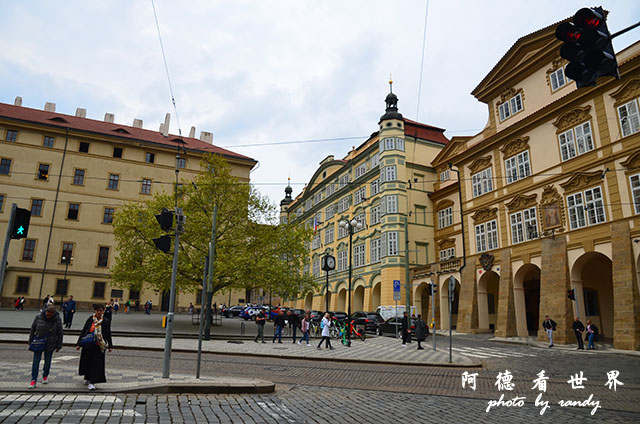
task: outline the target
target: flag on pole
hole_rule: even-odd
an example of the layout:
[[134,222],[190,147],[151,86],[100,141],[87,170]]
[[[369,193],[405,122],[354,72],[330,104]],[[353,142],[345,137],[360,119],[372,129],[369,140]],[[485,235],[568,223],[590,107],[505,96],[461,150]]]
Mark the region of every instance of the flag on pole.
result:
[[317,232],[317,228],[318,226],[317,219],[314,215],[314,225],[313,223],[314,236]]

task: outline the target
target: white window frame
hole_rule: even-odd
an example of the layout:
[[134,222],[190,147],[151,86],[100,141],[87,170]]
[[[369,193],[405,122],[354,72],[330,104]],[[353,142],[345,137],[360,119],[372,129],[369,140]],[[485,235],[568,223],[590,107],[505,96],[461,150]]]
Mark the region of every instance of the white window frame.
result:
[[326,220],[332,219],[335,214],[336,206],[336,204],[334,204],[327,206],[325,209],[325,214]]
[[371,210],[371,217],[370,221],[371,225],[375,225],[379,223],[380,223],[381,217],[381,205],[377,205],[372,207]]
[[349,209],[350,203],[350,196],[345,196],[338,201],[337,205],[338,205],[337,209],[337,213],[342,213],[347,210]]
[[388,232],[386,233],[387,237],[387,256],[396,256],[399,254],[398,245],[398,232],[392,231],[393,232]]
[[552,92],[554,92],[561,88],[567,84],[567,80],[564,74],[564,68],[560,67],[551,73],[549,76],[550,79]]
[[355,172],[355,177],[356,179],[362,176],[366,173],[367,169],[367,164],[366,162],[356,167]]
[[572,230],[600,224],[606,221],[606,212],[604,206],[604,201],[601,187],[597,186],[586,190],[566,196],[570,228]]
[[354,217],[354,218],[357,222],[361,224],[360,230],[356,230],[358,231],[361,231],[365,229],[366,227],[366,222],[365,213],[363,212]]
[[492,167],[488,167],[472,175],[472,184],[473,198],[478,197],[487,193],[493,191]]
[[371,182],[370,187],[370,191],[372,197],[380,192],[380,180],[379,178]]
[[325,235],[324,234],[325,240],[325,244],[328,244],[333,243],[335,234],[334,227],[332,224],[330,227],[325,229],[324,231]]
[[479,224],[475,226],[476,246],[476,252],[482,252],[499,248],[498,243],[497,220],[492,220],[487,222]]
[[320,277],[320,258],[315,258],[314,260],[313,258],[312,269],[312,275],[315,279],[316,278]]
[[640,113],[638,103],[638,99],[634,99],[617,108],[618,115],[623,137],[640,132]]
[[558,135],[562,161],[566,161],[586,153],[594,149],[594,143],[590,121],[586,121],[577,126],[570,129]]
[[440,182],[448,181],[450,178],[450,171],[449,169],[445,169],[447,170],[441,172],[440,175]]
[[338,228],[338,239],[341,239],[345,237],[349,234],[347,228],[339,225]]
[[381,238],[374,238],[376,239],[371,239],[370,246],[370,263],[375,263],[380,262],[381,258]]
[[[510,214],[510,222],[512,238],[512,244],[516,244],[536,239],[539,238],[536,208],[532,207]],[[529,228],[534,228],[533,232],[528,231]]]
[[312,240],[312,251],[321,247],[321,233],[319,232],[316,234],[315,234]]
[[342,175],[339,179],[339,187],[340,189],[346,186],[350,183],[350,174],[346,173],[348,174]]
[[519,153],[506,159],[505,160],[505,167],[507,178],[507,184],[509,184],[519,180],[527,177],[531,175],[531,170],[529,153],[528,149],[524,151]]
[[640,214],[640,174],[636,174],[631,176],[630,177],[630,186],[632,194],[632,199],[634,203],[635,214]]
[[337,271],[344,271],[348,269],[348,250],[342,250],[337,252]]
[[442,262],[450,259],[455,256],[455,248],[451,248],[444,249],[439,251],[439,256],[440,262]]
[[523,105],[521,93],[519,93],[514,96],[506,101],[498,105],[500,121],[503,121],[523,110]]
[[366,185],[363,185],[363,186],[354,192],[354,204],[356,205],[366,200]]
[[395,181],[397,177],[396,166],[397,165],[390,165],[382,168],[381,173],[380,179],[382,182]]
[[335,183],[331,182],[326,187],[326,194],[325,198],[327,198],[332,195],[335,191]]
[[366,265],[365,247],[365,243],[360,243],[362,244],[355,245],[353,248],[353,267],[358,268],[356,267],[361,267]]
[[387,195],[386,197],[385,195],[383,200],[385,204],[384,215],[396,213],[398,212],[398,206],[397,195]]
[[379,152],[377,152],[371,156],[371,166],[372,168],[379,165],[380,160],[380,156]]
[[441,229],[453,225],[453,213],[452,206],[450,206],[446,208],[438,211],[438,228]]

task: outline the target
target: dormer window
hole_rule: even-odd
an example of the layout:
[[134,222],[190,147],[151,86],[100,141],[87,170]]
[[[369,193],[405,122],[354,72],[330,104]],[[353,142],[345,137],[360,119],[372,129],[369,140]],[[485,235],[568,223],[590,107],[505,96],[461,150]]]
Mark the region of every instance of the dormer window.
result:
[[523,109],[522,95],[519,93],[512,97],[508,100],[498,105],[500,121],[503,121],[515,114]]

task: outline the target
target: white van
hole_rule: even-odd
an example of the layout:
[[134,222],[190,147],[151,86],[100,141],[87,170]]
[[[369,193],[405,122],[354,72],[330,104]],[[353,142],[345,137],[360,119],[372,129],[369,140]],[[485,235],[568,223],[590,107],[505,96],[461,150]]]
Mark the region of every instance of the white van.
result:
[[[396,316],[396,312],[398,317],[402,316],[406,309],[406,305],[400,305],[400,303],[397,307],[397,313],[395,305],[387,306],[377,306],[376,313],[380,315],[385,321],[391,318]],[[411,314],[416,314],[416,307],[411,305]]]

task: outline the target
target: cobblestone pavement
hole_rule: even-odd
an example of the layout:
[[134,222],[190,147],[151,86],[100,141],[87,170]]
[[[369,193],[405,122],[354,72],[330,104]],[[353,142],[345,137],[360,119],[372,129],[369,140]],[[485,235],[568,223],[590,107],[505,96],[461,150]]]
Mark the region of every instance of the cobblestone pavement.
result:
[[528,402],[521,406],[494,408],[486,412],[488,404],[485,400],[365,390],[355,390],[295,385],[280,387],[274,394],[252,395],[132,395],[116,396],[99,394],[81,395],[0,394],[0,421],[5,423],[30,422],[65,423],[184,423],[201,422],[234,423],[370,423],[406,421],[420,423],[466,422],[483,423],[538,423],[543,422],[556,423],[573,421],[584,423],[627,423],[638,422],[640,414],[599,409],[591,416],[591,407],[561,407],[554,403],[540,416],[540,408]]

